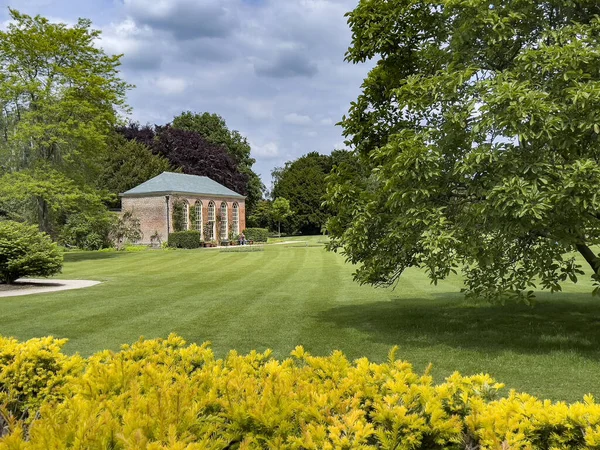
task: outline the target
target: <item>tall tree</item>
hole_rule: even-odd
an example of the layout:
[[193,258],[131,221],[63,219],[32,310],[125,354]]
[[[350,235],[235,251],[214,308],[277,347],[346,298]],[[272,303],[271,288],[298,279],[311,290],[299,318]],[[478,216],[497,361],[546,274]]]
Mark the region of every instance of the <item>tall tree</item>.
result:
[[247,176],[239,171],[235,160],[227,151],[224,146],[210,143],[203,136],[196,132],[174,128],[170,125],[150,127],[133,123],[118,130],[126,139],[134,140],[149,146],[153,153],[162,157],[169,161],[172,167],[180,169],[183,173],[202,176],[207,176],[240,194],[245,195],[248,182]]
[[283,197],[287,199],[294,214],[288,221],[292,229],[288,231],[299,231],[304,234],[319,234],[330,215],[330,208],[323,205],[324,196],[326,192],[326,178],[336,163],[344,159],[348,152],[337,151],[329,155],[322,155],[316,152],[309,153],[293,161],[286,162],[284,168],[275,168],[272,173],[274,181],[272,195],[273,199]]
[[153,154],[148,146],[135,140],[128,140],[120,134],[116,133],[108,139],[108,150],[101,160],[102,169],[96,182],[96,188],[106,190],[115,195],[115,201],[110,204],[117,207],[119,202],[116,195],[126,191],[164,172],[173,170],[169,161],[162,156]]
[[336,170],[328,190],[328,202],[344,216],[332,225],[332,249],[342,249],[353,263],[361,263],[355,277],[363,283],[386,284],[395,283],[407,267],[425,268],[433,283],[462,267],[468,295],[498,300],[511,296],[528,301],[536,287],[558,292],[566,279],[576,280],[582,271],[571,251],[578,251],[588,263],[596,283],[600,283],[600,262],[592,247],[600,242],[600,4],[595,0],[505,1],[437,0],[427,2],[364,0],[347,17],[354,36],[346,57],[353,64],[377,57],[377,64],[363,84],[363,91],[341,124],[349,141],[372,176],[359,178],[347,170]]
[[252,214],[262,197],[265,190],[265,187],[259,177],[252,169],[253,164],[257,161],[251,157],[251,148],[246,138],[240,134],[237,130],[229,130],[225,121],[220,115],[206,112],[200,114],[187,111],[174,118],[172,125],[175,128],[198,132],[202,136],[209,142],[216,145],[223,145],[231,156],[235,159],[239,170],[248,177],[248,184],[246,189],[247,195],[246,206],[248,214]]
[[[120,56],[108,56],[95,43],[101,32],[92,29],[90,20],[81,19],[73,26],[52,22],[40,16],[31,17],[9,8],[11,20],[5,31],[0,31],[0,104],[2,116],[0,123],[0,164],[3,172],[12,172],[35,167],[40,162],[67,174],[72,178],[84,183],[91,171],[98,169],[98,157],[105,147],[105,139],[118,121],[118,110],[126,110],[125,94],[130,85],[120,79],[118,71]],[[49,206],[40,198],[38,204],[41,230],[49,230]]]

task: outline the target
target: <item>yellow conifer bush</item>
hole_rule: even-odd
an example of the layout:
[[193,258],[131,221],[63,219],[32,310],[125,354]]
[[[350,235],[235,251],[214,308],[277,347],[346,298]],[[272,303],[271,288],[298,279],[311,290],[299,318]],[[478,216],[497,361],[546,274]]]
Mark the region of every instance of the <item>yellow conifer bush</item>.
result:
[[[37,377],[37,370],[23,366],[18,377],[5,377],[6,367],[14,365],[15,358],[1,358],[0,401],[29,412],[29,419],[18,418],[8,421],[0,449],[355,449],[549,449],[600,448],[600,406],[590,397],[571,405],[542,401],[528,395],[511,392],[505,397],[499,396],[502,386],[486,375],[467,377],[455,374],[436,386],[429,374],[417,375],[408,363],[397,360],[392,352],[386,364],[375,364],[365,358],[350,362],[338,351],[327,357],[313,357],[298,346],[284,361],[275,360],[268,352],[243,355],[232,352],[224,359],[217,359],[207,345],[187,345],[180,337],[173,335],[166,339],[142,340],[117,352],[103,351],[86,359],[61,355],[60,348],[65,342],[49,338],[22,343],[2,339],[0,355],[8,354],[19,346],[20,357],[30,362],[39,361],[41,375],[32,389],[28,376]],[[20,397],[9,393],[15,390],[28,392]],[[48,354],[46,359],[37,356],[43,348]]]

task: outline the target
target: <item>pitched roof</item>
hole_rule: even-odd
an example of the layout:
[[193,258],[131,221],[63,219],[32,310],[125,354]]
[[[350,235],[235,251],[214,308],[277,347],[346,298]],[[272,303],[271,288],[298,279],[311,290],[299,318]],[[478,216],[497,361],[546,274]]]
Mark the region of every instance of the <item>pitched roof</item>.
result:
[[163,172],[163,173],[121,194],[121,197],[168,194],[182,194],[205,195],[212,195],[222,197],[233,197],[243,199],[245,197],[231,190],[211,179],[209,177],[183,174],[170,172]]

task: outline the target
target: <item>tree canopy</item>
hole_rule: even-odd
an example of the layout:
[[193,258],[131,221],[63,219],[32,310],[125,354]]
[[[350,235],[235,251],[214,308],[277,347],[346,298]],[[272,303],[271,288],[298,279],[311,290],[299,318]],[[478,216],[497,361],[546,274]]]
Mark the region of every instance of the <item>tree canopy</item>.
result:
[[299,231],[304,234],[319,234],[326,223],[331,212],[330,208],[323,205],[324,196],[326,192],[326,178],[334,166],[350,156],[348,152],[338,150],[329,155],[323,155],[316,152],[311,152],[293,161],[289,161],[281,168],[275,168],[272,173],[274,181],[271,197],[275,198],[283,197],[287,199],[294,214],[287,221],[289,227],[288,232]]
[[377,63],[363,83],[362,92],[342,122],[344,132],[369,176],[358,176],[354,168],[337,169],[330,179],[327,202],[340,213],[330,222],[333,249],[343,249],[351,262],[360,264],[355,276],[361,283],[394,284],[407,267],[424,267],[433,283],[462,268],[468,295],[497,301],[512,295],[527,302],[536,288],[558,291],[566,279],[576,280],[583,272],[572,252],[577,251],[586,259],[596,282],[600,282],[600,262],[593,249],[600,241],[600,5],[596,0],[523,2],[518,0],[491,2],[475,0],[435,0],[427,2],[364,0],[348,16],[353,40],[345,58],[353,64],[376,58]]
[[224,146],[211,143],[197,132],[175,128],[170,125],[152,127],[131,123],[126,127],[120,128],[119,132],[127,139],[134,140],[149,147],[155,155],[159,155],[169,161],[172,167],[181,169],[183,173],[208,177],[240,194],[245,195],[248,181],[247,175],[241,173],[234,158],[229,154]]
[[251,157],[251,148],[246,138],[240,134],[237,130],[229,130],[225,120],[217,114],[213,114],[206,112],[201,114],[187,111],[174,118],[172,125],[175,128],[197,132],[209,142],[216,145],[222,145],[235,160],[239,170],[243,174],[247,176],[248,180],[247,186],[245,190],[247,194],[246,207],[248,214],[252,214],[258,203],[262,198],[265,187],[259,177],[252,169],[253,164],[257,161]]
[[92,29],[90,20],[81,19],[74,25],[54,23],[40,16],[32,17],[9,8],[11,20],[0,35],[0,175],[8,176],[19,171],[52,171],[47,178],[35,176],[27,181],[31,193],[38,192],[33,202],[26,202],[30,209],[26,216],[35,217],[42,231],[54,232],[57,223],[51,223],[52,207],[42,193],[47,191],[47,181],[53,178],[55,170],[74,182],[68,186],[83,187],[99,173],[102,155],[106,152],[106,139],[120,119],[119,112],[129,110],[125,103],[125,93],[131,86],[119,77],[120,55],[107,55],[95,43],[101,32]]
[[0,122],[0,154],[3,171],[13,171],[31,167],[38,159],[84,177],[81,168],[88,166],[100,149],[105,147],[104,140],[118,121],[118,110],[126,109],[125,94],[130,85],[120,79],[117,68],[120,64],[120,55],[110,56],[93,44],[101,32],[92,29],[90,20],[81,19],[73,26],[52,22],[40,16],[31,17],[10,8],[11,21],[5,31],[0,31],[0,104],[2,108],[2,118]]
[[121,135],[116,133],[108,139],[108,150],[102,159],[102,169],[96,181],[96,188],[106,190],[115,195],[114,200],[110,205],[117,207],[120,202],[116,195],[126,191],[166,171],[173,171],[170,162],[162,156],[153,154],[148,146],[135,140],[127,140]]

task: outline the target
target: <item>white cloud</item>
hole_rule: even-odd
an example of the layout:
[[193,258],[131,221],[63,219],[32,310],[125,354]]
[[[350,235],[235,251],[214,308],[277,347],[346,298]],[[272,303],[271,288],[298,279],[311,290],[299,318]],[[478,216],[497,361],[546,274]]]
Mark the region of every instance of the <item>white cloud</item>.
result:
[[295,113],[289,113],[291,114],[286,114],[284,117],[284,122],[288,124],[302,126],[310,125],[312,123],[312,119],[308,116],[306,115],[302,115]]
[[188,84],[186,80],[182,78],[166,76],[160,76],[154,81],[154,85],[158,88],[161,93],[169,95],[174,94],[179,94],[185,91]]
[[319,123],[324,126],[329,126],[334,124],[334,121],[330,118],[323,118],[325,119],[321,119]]
[[268,159],[272,159],[280,157],[279,148],[276,142],[269,142],[263,145],[251,144],[252,152],[252,156]]

